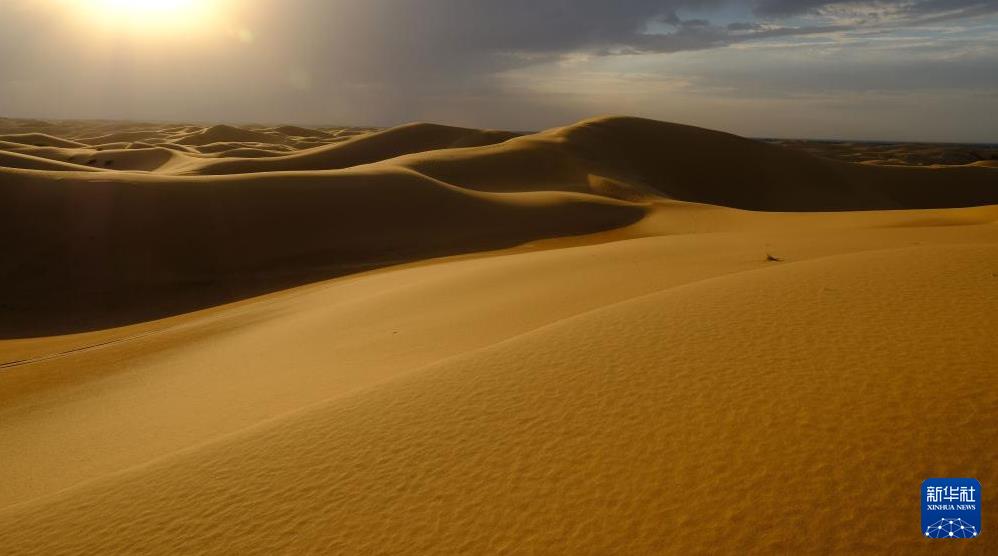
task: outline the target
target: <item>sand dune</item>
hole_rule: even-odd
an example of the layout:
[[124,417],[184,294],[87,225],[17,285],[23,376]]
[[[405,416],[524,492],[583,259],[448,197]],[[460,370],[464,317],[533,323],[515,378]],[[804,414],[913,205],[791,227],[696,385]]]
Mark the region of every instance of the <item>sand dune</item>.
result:
[[131,142],[140,141],[151,141],[162,140],[165,134],[159,130],[136,130],[134,131],[122,131],[100,135],[93,137],[85,137],[77,139],[78,142],[94,146],[113,143]]
[[[363,269],[440,256],[502,248],[549,237],[591,233],[635,223],[662,197],[741,208],[773,210],[946,207],[998,202],[995,170],[983,167],[925,168],[872,167],[832,161],[719,132],[632,118],[604,118],[490,145],[446,148],[483,139],[500,140],[509,135],[425,124],[410,125],[288,155],[242,159],[182,153],[160,148],[85,151],[68,159],[109,172],[64,175],[53,185],[50,174],[2,169],[5,206],[33,218],[11,218],[0,224],[4,233],[22,244],[4,263],[9,276],[0,298],[12,310],[0,334],[47,334],[136,322]],[[14,161],[31,170],[68,170],[72,168],[25,158]],[[206,129],[209,134],[229,133],[224,125]],[[711,163],[720,152],[725,163]],[[39,217],[50,224],[38,230]]]
[[217,154],[228,155],[229,152],[239,149],[243,149],[266,150],[276,155],[281,154],[286,154],[294,149],[285,145],[277,145],[266,143],[249,141],[251,142],[217,142],[199,146],[197,151],[203,154]]
[[289,136],[302,137],[323,138],[327,138],[331,136],[331,134],[322,130],[307,128],[299,126],[285,125],[272,128],[269,130],[274,132]]
[[273,142],[278,142],[277,136],[253,130],[240,128],[228,125],[215,125],[200,131],[195,132],[187,136],[173,141],[179,144],[192,145],[203,145],[220,142],[258,142],[262,143]]
[[[807,552],[819,538],[824,550],[926,552],[935,548],[917,537],[917,509],[892,507],[928,474],[968,473],[987,481],[996,477],[980,456],[995,439],[985,414],[964,418],[955,432],[950,421],[969,403],[994,407],[994,390],[939,386],[938,371],[921,358],[946,358],[955,383],[986,383],[991,373],[975,358],[998,356],[984,331],[988,321],[971,297],[989,284],[987,260],[998,254],[993,246],[902,249],[831,258],[752,271],[672,289],[586,313],[338,399],[319,404],[205,445],[1,512],[8,546],[19,552],[98,551],[113,546],[122,551],[397,552],[567,551],[572,553],[738,551],[748,545],[760,551]],[[874,309],[897,306],[936,288],[941,279],[954,287],[899,315],[918,323],[871,351],[870,340],[895,325],[898,314]],[[848,532],[866,525],[867,514],[850,510],[862,502],[893,508],[879,515],[876,540]],[[719,507],[726,511],[703,524],[697,518]],[[945,468],[932,454],[947,453]]]
[[808,154],[715,131],[636,118],[601,118],[527,137],[486,149],[465,151],[441,151],[397,162],[441,180],[483,190],[503,189],[511,182],[522,188],[538,182],[544,188],[590,190],[590,176],[603,176],[675,199],[755,210],[855,210],[970,206],[985,203],[998,203],[995,173],[975,167],[920,168],[910,167],[872,167],[823,159]]
[[772,140],[776,144],[805,151],[824,157],[853,162],[872,164],[925,166],[930,165],[965,165],[980,162],[998,162],[998,145],[924,144],[914,144],[871,142],[812,141],[794,140]]
[[[378,162],[404,166],[436,179],[461,187],[487,191],[526,191],[537,188],[594,193],[593,182],[609,179],[629,191],[649,192],[675,199],[755,210],[844,210],[955,207],[998,202],[994,173],[975,165],[943,168],[873,167],[823,159],[813,155],[714,131],[635,118],[602,118],[547,132],[518,138],[494,134],[484,136],[456,128],[419,124],[364,136],[345,143],[259,160],[201,160],[177,169],[181,173],[205,175],[238,173],[337,169]],[[488,142],[482,137],[502,143],[462,149],[466,143]]]
[[[632,118],[602,118],[528,135],[418,124],[377,132],[367,130],[59,122],[36,128],[68,139],[43,147],[4,138],[0,146],[0,316],[0,552],[15,554],[102,553],[793,553],[934,553],[919,533],[915,493],[926,476],[974,476],[987,486],[998,481],[988,455],[998,438],[991,380],[998,351],[991,337],[998,322],[998,169],[979,161],[959,166],[914,167],[853,163],[708,130]],[[6,119],[0,131],[34,138],[32,128]],[[987,553],[993,543],[985,533],[972,547]],[[132,148],[95,149],[116,139]],[[874,508],[877,534],[866,531]]]
[[67,157],[67,162],[58,161],[53,159],[15,151],[8,151],[0,150],[0,172],[5,168],[13,168],[33,170],[72,171],[86,171],[91,170],[83,163],[85,159],[90,160],[85,156],[79,159],[81,163],[68,162],[72,156]]
[[31,218],[8,218],[0,222],[0,233],[23,248],[1,263],[6,279],[0,300],[9,310],[0,334],[9,335],[51,322],[62,330],[108,324],[105,319],[127,322],[228,300],[310,278],[334,276],[362,268],[450,254],[500,248],[546,237],[596,232],[635,222],[643,216],[645,208],[601,197],[559,192],[533,192],[514,195],[497,195],[456,188],[402,169],[376,172],[355,171],[332,174],[262,174],[200,178],[168,178],[122,173],[69,173],[53,184],[49,174],[0,169],[3,187],[0,199],[8,210]]
[[68,140],[42,133],[23,133],[21,134],[16,134],[0,135],[0,141],[42,147],[46,146],[67,147],[82,147],[86,145],[77,141]]
[[[78,171],[90,167],[114,170],[135,171],[152,171],[169,169],[171,163],[186,162],[188,158],[183,158],[180,151],[158,146],[138,146],[134,144],[120,144],[98,148],[28,147],[18,147],[5,150],[0,149],[0,157],[5,157],[6,162],[0,167],[30,169]],[[29,161],[37,158],[47,159],[55,162],[55,164],[40,165]]]
[[349,141],[303,151],[284,157],[256,161],[234,160],[208,161],[194,167],[187,173],[209,175],[260,172],[317,170],[341,169],[386,160],[407,154],[442,149],[477,146],[500,142],[515,136],[513,133],[477,130],[430,124],[410,124],[379,132],[361,135]]

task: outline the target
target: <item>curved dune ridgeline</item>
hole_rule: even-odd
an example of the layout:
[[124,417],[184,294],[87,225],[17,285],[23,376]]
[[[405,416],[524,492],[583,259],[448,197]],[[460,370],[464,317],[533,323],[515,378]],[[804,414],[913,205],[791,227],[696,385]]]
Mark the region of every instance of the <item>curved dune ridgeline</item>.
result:
[[[184,312],[316,280],[402,262],[506,248],[546,238],[589,234],[634,225],[667,199],[762,211],[866,210],[959,207],[998,202],[998,170],[986,167],[894,167],[844,163],[723,133],[641,118],[601,118],[528,136],[419,123],[377,132],[351,132],[345,141],[336,130],[321,131],[292,126],[252,129],[232,127],[113,130],[81,129],[82,142],[34,133],[7,135],[0,157],[0,197],[5,214],[0,229],[11,246],[6,252],[0,301],[6,309],[0,333],[8,337],[100,328]],[[99,146],[95,137],[154,141],[123,148],[119,143]],[[292,144],[325,136],[328,145],[294,150]],[[229,151],[260,153],[256,158],[228,157]],[[260,151],[261,141],[272,141],[274,152]],[[26,145],[40,140],[55,146]]]
[[67,174],[54,183],[49,173],[1,171],[3,208],[20,217],[2,219],[0,233],[19,248],[4,260],[3,304],[9,310],[2,329],[3,335],[37,331],[53,332],[49,327],[82,328],[107,324],[106,318],[128,322],[219,303],[300,283],[380,266],[433,257],[510,247],[542,238],[591,233],[632,224],[644,216],[646,208],[596,196],[557,192],[497,195],[456,188],[401,168],[376,171],[348,171],[330,174],[281,173],[199,178],[171,178],[124,174]]
[[524,188],[536,183],[548,189],[589,190],[591,175],[605,176],[643,191],[653,191],[668,198],[751,210],[784,211],[859,210],[956,207],[998,203],[998,175],[978,167],[949,167],[943,168],[872,166],[822,159],[810,154],[715,131],[636,118],[613,117],[596,119],[480,149],[457,151],[438,151],[397,161],[441,180],[486,190],[502,190],[509,182]]
[[405,125],[382,131],[357,136],[347,141],[305,150],[301,152],[265,160],[245,160],[237,159],[208,161],[194,165],[186,172],[201,175],[210,175],[257,172],[318,170],[339,169],[381,161],[407,154],[434,150],[485,145],[504,141],[517,135],[509,132],[478,130],[422,123]]

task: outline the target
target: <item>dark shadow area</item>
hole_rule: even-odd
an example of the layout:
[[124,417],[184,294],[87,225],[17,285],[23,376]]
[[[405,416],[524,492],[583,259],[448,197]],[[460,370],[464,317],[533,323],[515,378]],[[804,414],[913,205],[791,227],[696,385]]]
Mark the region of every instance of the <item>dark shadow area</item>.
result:
[[175,315],[356,272],[423,259],[506,248],[545,238],[593,233],[625,226],[643,218],[646,207],[597,198],[551,192],[525,201],[507,196],[473,194],[443,185],[411,172],[387,172],[378,174],[342,176],[242,176],[212,180],[143,179],[115,174],[53,182],[37,177],[3,184],[1,203],[12,217],[0,220],[0,235],[9,245],[0,264],[0,338],[23,338],[91,331]]

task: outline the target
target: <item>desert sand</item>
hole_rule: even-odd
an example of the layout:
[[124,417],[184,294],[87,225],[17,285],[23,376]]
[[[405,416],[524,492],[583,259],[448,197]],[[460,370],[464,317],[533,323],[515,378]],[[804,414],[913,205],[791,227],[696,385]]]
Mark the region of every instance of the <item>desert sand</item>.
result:
[[[0,120],[0,484],[0,552],[5,554],[550,553],[937,553],[939,545],[920,536],[919,483],[929,477],[976,477],[984,486],[985,515],[993,507],[998,439],[998,341],[998,168],[986,158],[928,161],[918,146],[844,155],[638,118],[603,117],[533,134],[418,123],[385,130],[365,128]],[[998,553],[987,523],[981,537],[946,549]]]
[[881,165],[907,165],[922,166],[945,165],[989,165],[998,164],[998,145],[994,144],[915,143],[796,140],[770,140],[776,144],[805,151],[819,156],[852,162]]

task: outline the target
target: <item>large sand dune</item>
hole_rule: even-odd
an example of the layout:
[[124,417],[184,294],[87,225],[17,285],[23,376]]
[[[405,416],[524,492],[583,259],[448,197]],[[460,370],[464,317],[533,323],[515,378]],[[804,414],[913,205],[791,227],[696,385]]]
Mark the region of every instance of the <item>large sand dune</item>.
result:
[[[990,385],[998,358],[998,169],[985,164],[921,167],[851,163],[703,129],[630,118],[604,118],[528,135],[419,124],[383,131],[332,128],[211,126],[3,120],[0,126],[0,236],[5,241],[0,280],[0,552],[17,554],[102,553],[745,553],[930,553],[940,549],[919,535],[919,482],[933,476],[973,476],[986,485],[998,483],[996,392]],[[987,531],[956,549],[994,550]]]

